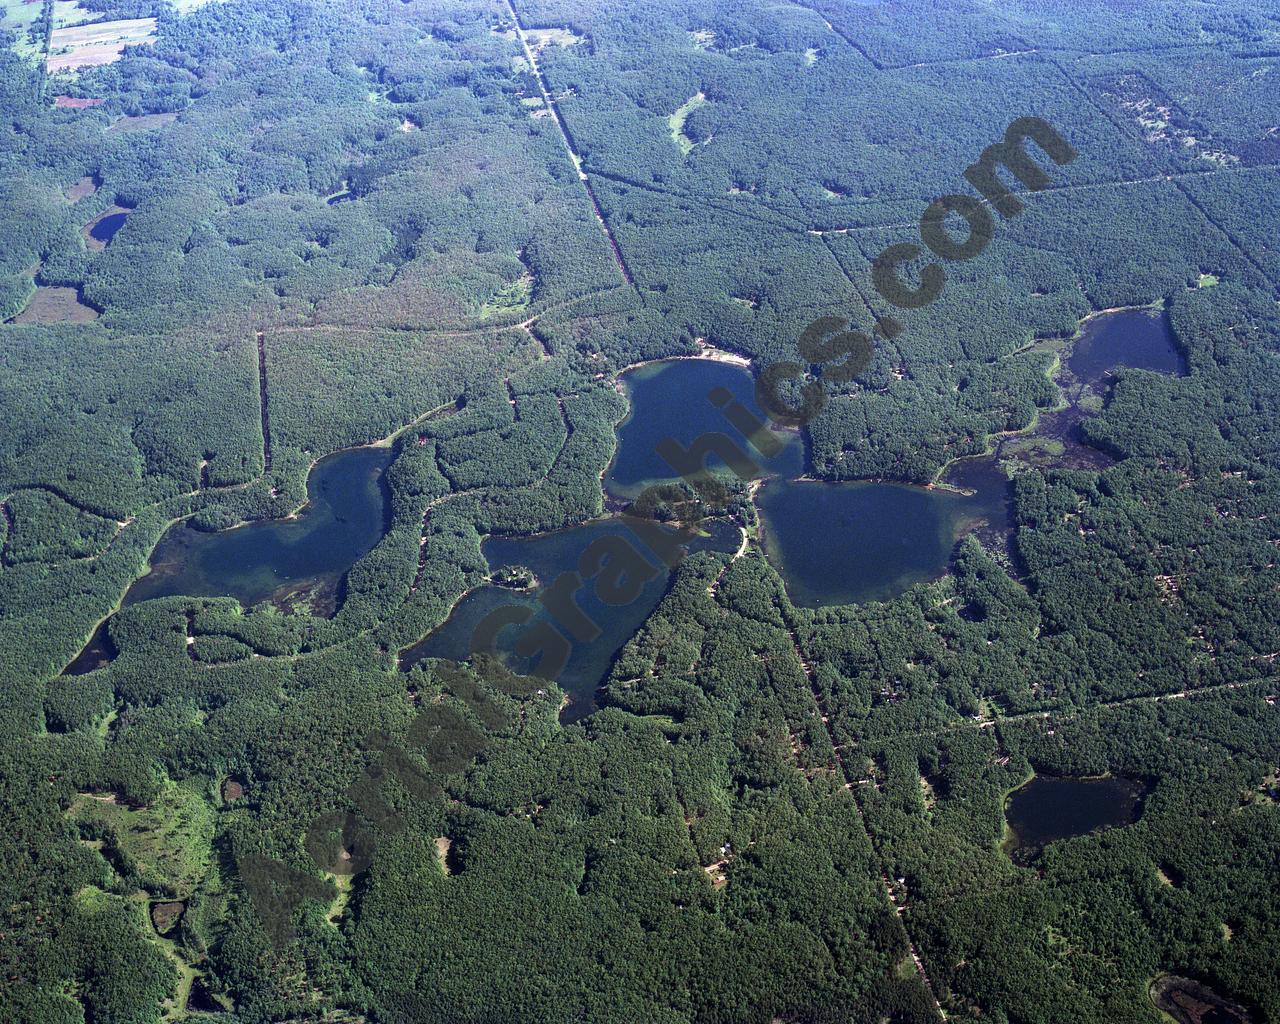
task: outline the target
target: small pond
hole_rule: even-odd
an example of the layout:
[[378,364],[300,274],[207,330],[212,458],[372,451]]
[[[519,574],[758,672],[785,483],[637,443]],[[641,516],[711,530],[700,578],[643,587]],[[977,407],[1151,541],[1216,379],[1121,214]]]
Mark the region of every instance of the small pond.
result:
[[1103,379],[1108,371],[1121,367],[1147,370],[1178,376],[1187,373],[1186,361],[1178,347],[1166,314],[1162,310],[1142,309],[1126,309],[1106,313],[1090,318],[1073,344],[1066,365],[1077,380],[1084,383],[1096,383]]
[[1253,1017],[1245,1008],[1222,997],[1205,984],[1188,978],[1165,974],[1151,982],[1149,994],[1155,1006],[1180,1024],[1251,1024]]
[[109,244],[126,222],[129,214],[127,210],[108,214],[94,222],[89,228],[89,237],[105,246]]
[[1037,775],[1009,795],[1005,807],[1005,817],[1010,831],[1004,847],[1016,863],[1028,865],[1049,843],[1131,824],[1140,817],[1147,787],[1139,781],[1118,776],[1081,777]]

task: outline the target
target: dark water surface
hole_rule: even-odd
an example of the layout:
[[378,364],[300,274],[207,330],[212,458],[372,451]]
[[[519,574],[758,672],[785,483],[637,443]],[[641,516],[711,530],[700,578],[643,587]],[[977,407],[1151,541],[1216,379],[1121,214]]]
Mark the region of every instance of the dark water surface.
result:
[[124,225],[129,215],[127,211],[109,214],[95,223],[89,231],[90,237],[95,240],[104,244],[109,244],[118,232]]
[[171,595],[234,597],[247,607],[271,598],[280,599],[299,589],[324,590],[331,601],[344,574],[382,538],[387,526],[387,493],[382,477],[394,454],[390,448],[360,448],[337,453],[317,462],[308,479],[308,506],[294,519],[259,522],[216,533],[200,531],[181,523],[165,533],[151,558],[151,571],[129,589],[124,604]]
[[[513,670],[526,674],[534,669],[537,655],[523,659],[514,650],[521,637],[541,624],[552,623],[567,641],[570,652],[565,668],[555,680],[569,695],[571,703],[562,716],[563,721],[575,721],[594,709],[594,694],[608,674],[619,651],[643,625],[667,591],[673,572],[632,531],[621,518],[592,521],[577,527],[524,538],[489,538],[481,547],[492,572],[519,565],[532,571],[538,584],[531,592],[490,585],[471,591],[457,604],[443,626],[401,654],[400,663],[407,670],[427,657],[464,661],[484,646],[476,641],[478,625],[495,609],[514,606],[534,612],[528,623],[506,627],[497,637],[496,649]],[[600,631],[598,636],[586,641],[574,640],[569,624],[538,601],[560,574],[577,570],[582,554],[592,542],[605,537],[621,538],[633,547],[637,554],[651,564],[652,575],[634,599],[616,606],[602,602],[590,578],[574,595],[575,605]],[[708,535],[690,539],[686,550],[736,551],[740,538],[740,530],[721,519],[703,523]]]
[[1177,375],[1187,370],[1164,312],[1142,309],[1116,311],[1090,319],[1075,342],[1066,364],[1069,405],[1063,410],[1041,414],[1036,430],[1002,440],[993,455],[961,459],[949,467],[943,479],[948,485],[971,492],[966,496],[903,484],[855,482],[839,484],[773,479],[761,489],[757,501],[764,524],[766,551],[784,577],[792,601],[808,607],[889,599],[946,571],[957,539],[974,529],[987,547],[1007,550],[1011,532],[1011,487],[1000,460],[1025,454],[1032,463],[1048,457],[1050,464],[1098,470],[1112,463],[1109,455],[1083,444],[1080,425],[1087,414],[1076,402],[1085,389],[1104,384],[1108,372],[1123,366]]
[[226,1012],[226,1008],[214,999],[207,985],[201,976],[197,976],[193,980],[188,999],[187,1008],[188,1012],[199,1013],[213,1013],[220,1014]]
[[756,497],[763,524],[766,552],[781,572],[793,603],[809,607],[890,599],[917,584],[941,575],[949,564],[957,536],[982,522],[1007,520],[1006,496],[1008,481],[997,470],[973,496],[903,484],[859,482],[831,483],[777,479],[767,482]]
[[[632,411],[618,429],[618,449],[605,477],[606,490],[616,499],[632,499],[650,483],[675,479],[694,462],[671,466],[703,434],[724,435],[706,463],[714,470],[745,455],[750,476],[769,477],[757,496],[767,555],[781,571],[793,602],[811,606],[889,599],[946,571],[958,538],[974,529],[990,547],[1010,537],[1010,486],[996,455],[962,460],[948,468],[945,483],[971,492],[876,482],[824,483],[793,479],[805,471],[804,442],[796,432],[751,433],[766,420],[755,404],[752,374],[740,366],[709,360],[670,360],[644,365],[623,376]],[[247,607],[269,599],[283,605],[304,599],[317,614],[331,614],[339,602],[341,581],[352,565],[378,542],[387,528],[387,495],[382,479],[393,450],[365,448],[341,452],[319,461],[308,480],[309,506],[297,519],[258,523],[219,533],[205,533],[180,524],[164,535],[151,560],[151,572],[131,586],[124,603],[171,595],[235,597]],[[1092,319],[1075,342],[1065,369],[1078,390],[1103,380],[1108,370],[1122,365],[1178,374],[1186,370],[1164,314],[1147,310],[1125,310]],[[621,646],[640,628],[669,585],[665,566],[633,601],[618,607],[601,604],[589,584],[579,601],[602,631],[591,642],[576,642],[560,681],[575,701],[570,718],[585,712]],[[630,533],[620,520],[605,520],[532,538],[487,540],[483,548],[492,570],[526,565],[544,586],[575,566],[587,544],[604,535]],[[491,610],[510,603],[537,609],[542,622],[548,614],[533,594],[488,585],[465,597],[440,629],[404,654],[404,666],[426,657],[468,657],[475,627]],[[1010,801],[1010,823],[1030,847],[1057,838],[1023,812],[1032,794],[1055,780],[1036,780]],[[1045,436],[1066,441],[1083,414],[1073,401],[1069,411],[1042,416]],[[90,671],[113,656],[103,629],[67,671]],[[692,547],[736,550],[736,529],[722,522]],[[1098,804],[1082,799],[1053,812],[1065,821]],[[107,218],[93,229],[115,235],[126,214]],[[510,649],[521,630],[511,627],[498,647]],[[1069,789],[1075,785],[1098,786],[1097,780],[1059,780]]]
[[1166,314],[1161,310],[1125,309],[1090,318],[1074,344],[1065,365],[1081,383],[1097,383],[1108,371],[1121,367],[1149,370],[1174,375],[1184,375],[1187,371],[1186,362],[1177,345]]
[[[150,559],[148,574],[137,580],[124,595],[122,607],[166,596],[234,597],[247,608],[271,598],[282,606],[304,601],[315,614],[332,615],[339,605],[341,584],[348,570],[381,539],[387,528],[388,495],[382,475],[394,456],[391,448],[360,448],[335,453],[317,462],[308,478],[308,503],[296,518],[257,522],[219,532],[201,531],[181,522],[164,533]],[[100,624],[85,647],[63,671],[64,675],[81,675],[107,665],[116,655],[107,620]]]
[[1251,1024],[1253,1017],[1245,1007],[1227,1000],[1202,982],[1174,975],[1162,975],[1152,982],[1149,990],[1151,999],[1155,1006],[1181,1024]]
[[[685,450],[704,433],[724,433],[756,465],[754,476],[770,476],[756,499],[763,521],[766,552],[783,575],[791,599],[799,605],[814,606],[890,598],[945,571],[959,533],[984,523],[1007,531],[1009,484],[997,467],[968,467],[962,479],[947,482],[976,492],[971,496],[905,484],[858,482],[836,484],[792,479],[804,472],[805,452],[798,433],[773,432],[779,449],[765,453],[748,442],[744,432],[726,416],[726,394],[763,423],[767,420],[754,401],[754,379],[742,366],[708,360],[673,360],[645,365],[624,376],[632,412],[618,430],[618,450],[606,476],[606,487],[614,496],[633,497],[647,484],[679,476],[657,449],[669,438]],[[722,469],[725,460],[714,456],[707,462],[711,469]]]
[[105,666],[115,658],[117,652],[108,632],[108,620],[104,620],[96,629],[86,645],[69,665],[63,670],[62,675],[83,675]]
[[1130,824],[1138,819],[1147,789],[1141,782],[1117,776],[1085,777],[1037,776],[1008,796],[1005,808],[1005,817],[1012,834],[1005,845],[1016,863],[1026,864],[1052,842]]
[[[650,483],[678,479],[683,474],[658,452],[664,441],[673,440],[686,452],[694,441],[705,434],[721,433],[759,469],[752,476],[766,473],[793,476],[803,473],[805,459],[802,441],[796,432],[772,432],[760,439],[760,449],[748,442],[747,435],[726,416],[727,407],[737,402],[760,423],[768,422],[754,401],[754,380],[748,370],[733,364],[705,359],[684,359],[649,363],[625,374],[623,379],[632,409],[618,429],[618,448],[604,480],[609,494],[632,499]],[[725,461],[717,455],[705,463],[712,471],[724,468]],[[725,408],[717,407],[712,398],[726,399]]]

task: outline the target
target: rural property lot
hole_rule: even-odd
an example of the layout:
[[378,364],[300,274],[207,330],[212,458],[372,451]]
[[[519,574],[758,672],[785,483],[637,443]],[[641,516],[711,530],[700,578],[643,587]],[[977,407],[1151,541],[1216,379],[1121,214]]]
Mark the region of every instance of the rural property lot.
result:
[[119,58],[125,46],[153,44],[156,39],[154,18],[141,18],[56,29],[52,32],[47,66],[50,73],[111,63]]

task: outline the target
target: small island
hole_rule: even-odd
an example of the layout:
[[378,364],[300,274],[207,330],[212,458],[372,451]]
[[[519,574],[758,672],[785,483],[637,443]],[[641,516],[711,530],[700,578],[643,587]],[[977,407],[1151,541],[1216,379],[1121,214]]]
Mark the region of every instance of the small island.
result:
[[490,580],[493,585],[507,589],[525,592],[533,591],[539,586],[539,582],[534,572],[526,566],[518,565],[500,567],[491,574]]

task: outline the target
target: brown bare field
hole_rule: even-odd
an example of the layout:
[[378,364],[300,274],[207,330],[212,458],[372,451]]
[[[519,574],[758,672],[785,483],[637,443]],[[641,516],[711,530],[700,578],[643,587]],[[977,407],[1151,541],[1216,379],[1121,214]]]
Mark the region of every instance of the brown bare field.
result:
[[112,63],[120,57],[126,45],[151,45],[156,41],[154,17],[77,25],[73,27],[55,29],[51,35],[47,70],[52,73]]
[[62,95],[54,97],[54,107],[61,109],[84,109],[100,105],[105,101],[100,98],[80,98]]
[[66,197],[71,204],[77,202],[81,199],[96,193],[98,186],[93,176],[84,176],[66,191]]
[[39,287],[27,307],[9,322],[16,324],[86,323],[98,319],[98,312],[81,302],[76,289],[67,287]]

